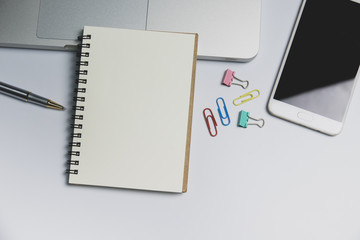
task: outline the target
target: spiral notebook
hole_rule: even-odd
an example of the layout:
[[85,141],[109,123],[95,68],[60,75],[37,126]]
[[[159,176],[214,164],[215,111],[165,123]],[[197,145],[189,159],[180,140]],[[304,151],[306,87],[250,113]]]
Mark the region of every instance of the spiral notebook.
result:
[[88,185],[172,192],[187,192],[187,186],[194,89],[198,35],[194,34],[133,30],[85,26],[82,37],[80,65],[76,91],[73,130],[68,173],[70,184]]

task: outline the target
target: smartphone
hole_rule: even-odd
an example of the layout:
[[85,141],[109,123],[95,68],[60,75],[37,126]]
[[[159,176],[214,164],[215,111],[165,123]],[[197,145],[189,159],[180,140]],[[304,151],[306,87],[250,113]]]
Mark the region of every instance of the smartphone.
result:
[[280,67],[268,105],[269,112],[278,117],[330,135],[336,135],[341,132],[351,97],[360,74],[360,0],[303,0],[298,16]]

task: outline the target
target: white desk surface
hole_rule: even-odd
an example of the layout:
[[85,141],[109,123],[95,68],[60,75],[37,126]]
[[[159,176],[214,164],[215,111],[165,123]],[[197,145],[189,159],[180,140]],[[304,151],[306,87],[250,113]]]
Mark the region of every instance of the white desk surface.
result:
[[[360,151],[359,144],[360,122],[360,85],[356,89],[343,132],[338,137],[330,137],[270,116],[265,107],[301,0],[263,0],[261,43],[259,55],[249,63],[198,61],[188,191],[184,194],[176,194],[68,185],[66,173],[67,146],[71,116],[72,91],[76,58],[74,53],[0,48],[0,80],[30,90],[65,105],[69,109],[63,112],[46,109],[22,102],[0,95],[0,167],[0,240],[34,239],[38,240],[119,239],[139,239],[173,240],[192,239],[301,240],[305,239],[350,240],[360,239]],[[233,106],[231,101],[246,91],[234,86],[229,88],[220,84],[224,71],[228,68],[236,71],[236,75],[250,81],[250,90],[256,88],[262,92],[259,98],[240,107]],[[202,113],[203,108],[211,107],[218,120],[215,99],[221,96],[226,100],[232,121],[229,127],[219,126],[218,136],[214,138],[209,136]],[[241,109],[249,111],[253,117],[265,118],[266,124],[262,129],[254,126],[244,129],[236,127],[237,115]]]

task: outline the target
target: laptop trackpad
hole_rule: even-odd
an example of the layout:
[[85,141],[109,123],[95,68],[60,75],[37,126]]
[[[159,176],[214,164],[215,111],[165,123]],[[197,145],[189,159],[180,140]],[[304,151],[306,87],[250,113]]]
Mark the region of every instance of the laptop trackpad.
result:
[[111,27],[135,29],[140,29],[144,30],[146,26],[148,0],[71,0],[41,0],[39,12],[39,17],[38,21],[37,34],[38,38],[62,39],[67,40],[74,40],[81,34],[84,25],[92,26]]

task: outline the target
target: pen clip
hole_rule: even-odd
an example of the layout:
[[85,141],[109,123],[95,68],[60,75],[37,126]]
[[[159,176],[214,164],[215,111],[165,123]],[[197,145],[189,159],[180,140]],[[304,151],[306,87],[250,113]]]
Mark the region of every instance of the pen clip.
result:
[[[213,137],[217,136],[217,124],[214,116],[211,110],[212,109],[207,108],[203,110],[203,114],[206,122],[207,127],[211,136]],[[215,131],[214,133],[212,132],[211,127],[209,120],[209,118],[210,118],[214,127]],[[209,111],[210,113],[208,116],[206,113],[206,111]]]
[[[233,100],[233,104],[236,106],[238,106],[249,101],[254,99],[260,96],[260,91],[258,89],[254,89],[256,90],[253,90],[249,92],[244,94],[237,98]],[[240,103],[237,103],[238,100],[240,100]],[[255,93],[258,93],[254,95],[253,93],[257,92]]]
[[[228,126],[230,123],[230,119],[226,105],[224,99],[222,97],[218,97],[220,98],[217,98],[216,103],[218,107],[218,111],[220,118],[221,122],[224,126]],[[225,113],[225,117],[222,113],[219,103],[219,101],[222,101],[223,108]],[[227,123],[224,123],[224,119],[225,121],[227,118]]]

